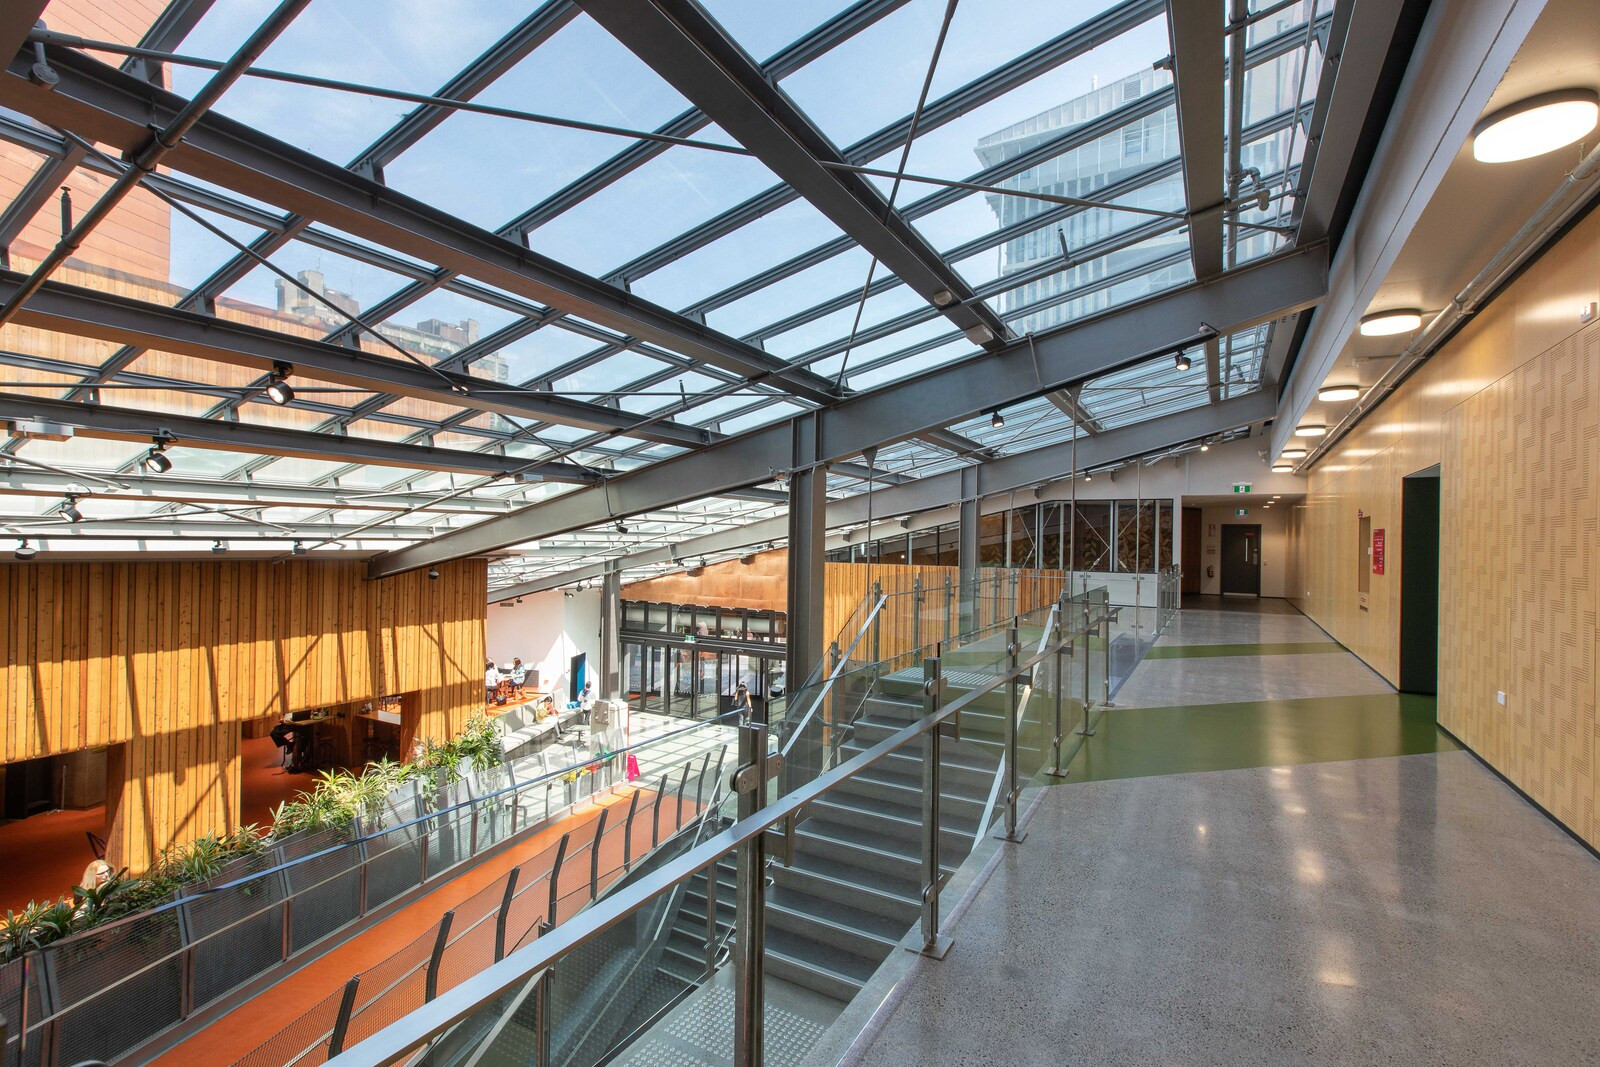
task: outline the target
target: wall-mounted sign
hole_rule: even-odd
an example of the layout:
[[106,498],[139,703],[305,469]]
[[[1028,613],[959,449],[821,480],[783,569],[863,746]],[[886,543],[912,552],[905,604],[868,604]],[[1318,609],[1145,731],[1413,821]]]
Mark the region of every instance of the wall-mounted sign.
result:
[[1249,508],[1236,508],[1233,513],[1238,517],[1243,517],[1247,516],[1249,512]]
[[1213,537],[1217,537],[1217,524],[1213,523],[1208,524],[1208,536]]
[[1251,483],[1234,483],[1232,491],[1236,494],[1244,493],[1246,494],[1252,492],[1252,487]]
[[1372,574],[1381,575],[1385,573],[1385,532],[1382,528],[1372,532]]

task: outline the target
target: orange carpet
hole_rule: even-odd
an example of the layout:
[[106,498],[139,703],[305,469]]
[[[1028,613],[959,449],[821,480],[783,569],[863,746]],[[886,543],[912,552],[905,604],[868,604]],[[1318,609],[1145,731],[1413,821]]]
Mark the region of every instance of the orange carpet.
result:
[[268,737],[241,740],[241,800],[239,821],[241,825],[256,824],[264,831],[272,825],[272,812],[279,804],[313,788],[317,779],[311,774],[290,774],[282,764],[282,750]]
[[[277,983],[152,1062],[167,1067],[235,1063],[344,985],[353,976],[385,960],[436,925],[443,914],[505,876],[510,869],[558,842],[561,836],[597,818],[601,807],[628,806],[632,792],[625,788],[578,809],[573,814],[490,859],[469,868],[405,908]],[[601,870],[620,866],[623,857],[620,839],[608,834],[601,855]],[[638,819],[633,829],[633,856],[639,856],[650,848],[651,828],[647,819]],[[662,835],[667,834],[675,808],[670,802],[663,810]],[[690,818],[696,809],[692,801],[684,801],[684,819]],[[641,789],[641,811],[650,793]]]
[[94,858],[85,831],[103,835],[105,827],[105,808],[101,805],[89,809],[60,811],[37,815],[0,826],[0,856],[9,860],[0,864],[0,912],[23,909],[30,901],[44,901],[69,896],[73,886],[79,883],[87,866]]

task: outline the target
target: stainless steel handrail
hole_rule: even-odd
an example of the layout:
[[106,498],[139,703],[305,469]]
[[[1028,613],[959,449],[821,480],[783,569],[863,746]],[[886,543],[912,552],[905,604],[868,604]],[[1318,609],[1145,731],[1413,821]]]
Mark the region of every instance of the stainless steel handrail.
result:
[[847,780],[940,725],[997,688],[1026,673],[1055,652],[1058,642],[1028,658],[864,751],[761,808],[639,882],[594,905],[581,920],[570,921],[434,1000],[429,1006],[403,1018],[328,1061],[328,1067],[370,1067],[391,1062],[416,1049],[518,985],[534,979],[557,962],[723,856],[784,821]]

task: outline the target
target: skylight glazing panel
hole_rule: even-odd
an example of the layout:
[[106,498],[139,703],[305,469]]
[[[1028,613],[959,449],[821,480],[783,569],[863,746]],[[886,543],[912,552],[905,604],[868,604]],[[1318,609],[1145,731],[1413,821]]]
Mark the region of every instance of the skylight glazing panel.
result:
[[[402,0],[377,7],[357,0],[313,0],[256,62],[256,66],[429,95],[511,28],[526,13],[521,7],[484,0],[452,0],[448,3]],[[397,100],[245,77],[226,93],[218,110],[335,162],[345,163],[414,106]],[[188,35],[181,52],[225,61],[273,10],[270,4],[217,3]],[[192,97],[212,74],[205,69],[174,67],[173,90]]]
[[[871,295],[860,310],[860,318],[857,326],[857,302],[853,299],[837,310],[763,338],[766,351],[791,361],[804,356],[842,351],[848,342],[854,328],[858,343],[864,343],[864,334],[891,321],[913,314],[932,310],[925,300],[906,286],[897,284]],[[893,279],[893,275],[880,265],[874,275],[874,282]],[[856,283],[857,294],[866,279],[864,274]],[[847,290],[833,295],[841,297],[850,296]]]
[[[537,229],[528,240],[534,250],[592,275],[607,276],[629,261],[778,183],[777,177],[755,158],[678,145],[668,150]],[[696,135],[701,139],[725,142],[727,137],[713,126]]]
[[1040,333],[1192,281],[1193,271],[1187,252],[1187,238],[1179,247],[1162,237],[1073,268],[1070,281],[1058,272],[985,301],[1017,333]]
[[805,200],[798,200],[750,222],[632,283],[632,291],[663,306],[681,309],[691,307],[788,260],[843,236],[842,232]]
[[703,6],[745,51],[760,61],[775,54],[851,5],[845,0],[706,0]]
[[[631,145],[630,138],[503,117],[457,112],[385,168],[389,185],[485,228],[499,227]],[[479,103],[629,129],[653,130],[689,108],[689,104],[649,68],[586,15],[580,15],[475,98]]]
[[858,390],[867,390],[909,378],[947,363],[973,355],[978,348],[964,337],[956,334],[942,344],[896,358],[883,357],[865,362],[859,370],[849,374],[849,385]]
[[[218,270],[241,254],[238,247],[227,238],[251,248],[267,232],[259,228],[207,210],[186,206],[199,220],[184,212],[163,205],[170,213],[170,263],[165,280],[185,296],[215,274]],[[162,301],[175,304],[176,299]]]
[[597,348],[593,339],[578,335],[555,324],[539,327],[532,333],[495,350],[492,357],[475,361],[465,369],[472,375],[492,380],[520,384],[540,378]]
[[714,328],[738,337],[748,337],[762,329],[815,306],[822,301],[853,290],[859,295],[870,261],[870,255],[858,247],[852,247],[813,266],[775,282],[737,300],[708,312],[707,321]]
[[[114,206],[65,263],[52,272],[51,282],[83,287],[169,306],[188,290],[173,282],[172,208],[148,191],[139,187]],[[10,248],[11,269],[28,273],[55,247],[64,233],[61,194],[59,189],[44,202]],[[115,179],[84,167],[78,167],[61,186],[70,195],[69,219],[75,224],[100,201]],[[223,259],[219,257],[210,266],[219,266]]]
[[25,442],[21,454],[35,463],[44,463],[82,472],[108,472],[116,470],[145,452],[148,446],[136,443],[75,436],[64,441],[32,439]]
[[[92,39],[133,45],[141,40],[168,4],[166,0],[123,0],[108,9],[69,0],[49,0],[40,18],[53,31],[83,36]],[[122,61],[123,56],[96,52],[91,54],[102,61],[115,65]]]
[[806,409],[799,405],[781,401],[756,407],[744,413],[721,421],[720,428],[723,433],[736,434],[796,416]]
[[669,370],[669,365],[657,359],[630,351],[616,352],[588,366],[572,370],[553,382],[556,392],[583,400],[598,402],[618,393],[623,392],[640,379]]
[[291,283],[263,265],[257,266],[219,298],[219,306],[227,305],[230,318],[297,336],[319,339],[348,325],[352,316],[357,316],[404,285],[407,279],[397,274],[298,240],[289,242],[271,256],[268,261],[299,283]]

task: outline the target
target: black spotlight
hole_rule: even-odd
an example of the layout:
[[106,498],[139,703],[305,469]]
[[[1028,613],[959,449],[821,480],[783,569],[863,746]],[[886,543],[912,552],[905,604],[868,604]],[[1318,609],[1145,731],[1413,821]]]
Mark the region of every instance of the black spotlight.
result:
[[1178,371],[1188,371],[1192,364],[1190,356],[1185,352],[1178,352],[1175,357],[1175,364]]
[[1005,421],[1003,414],[997,409],[991,414],[991,427],[998,430],[1004,427]]
[[75,524],[81,522],[85,516],[76,506],[77,495],[69,494],[60,509],[60,514],[70,522]]
[[214,540],[211,552],[218,555],[227,553],[227,546],[221,539]]
[[428,568],[427,577],[431,580],[437,580],[439,577],[439,572],[434,568]]
[[36,555],[37,550],[31,546],[27,539],[22,539],[17,547],[14,551],[14,557],[19,560],[25,561],[30,560]]
[[292,370],[292,365],[285,363],[276,363],[271,377],[271,381],[265,391],[271,401],[280,406],[289,404],[294,398],[294,392],[287,382]]
[[173,462],[163,454],[170,441],[166,436],[158,436],[151,439],[153,443],[143,460],[144,467],[153,473],[162,474],[172,470]]
[[294,540],[292,548],[293,555],[304,555],[309,551],[301,540]]
[[628,534],[628,527],[622,522],[620,521],[616,523],[615,529],[618,533],[624,535]]

